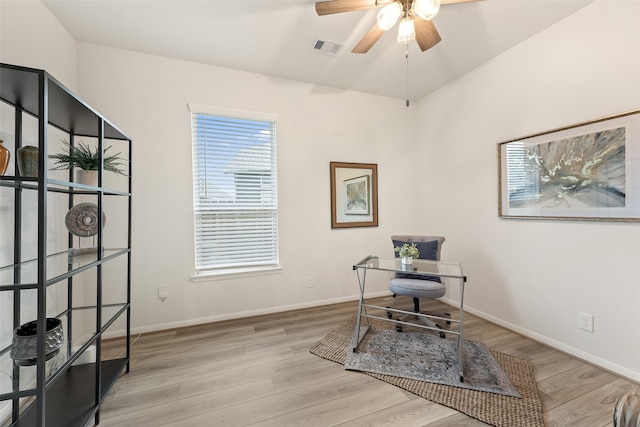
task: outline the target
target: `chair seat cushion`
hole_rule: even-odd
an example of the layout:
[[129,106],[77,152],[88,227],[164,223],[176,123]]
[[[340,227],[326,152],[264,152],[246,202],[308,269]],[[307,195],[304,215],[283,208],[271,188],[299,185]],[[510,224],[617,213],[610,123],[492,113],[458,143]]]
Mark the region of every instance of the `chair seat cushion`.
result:
[[420,298],[425,298],[430,299],[439,298],[445,295],[446,287],[441,283],[427,280],[423,280],[403,278],[395,278],[390,281],[389,287],[391,292],[398,295]]

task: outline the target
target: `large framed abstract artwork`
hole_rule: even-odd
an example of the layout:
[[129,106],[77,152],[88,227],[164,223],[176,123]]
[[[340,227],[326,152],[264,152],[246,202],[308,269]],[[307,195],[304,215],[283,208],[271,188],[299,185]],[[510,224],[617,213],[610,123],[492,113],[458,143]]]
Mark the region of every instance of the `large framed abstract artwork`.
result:
[[365,227],[378,226],[377,185],[377,164],[330,162],[331,202],[331,228]]
[[640,221],[640,110],[635,110],[504,142],[498,144],[499,176],[499,216],[505,218],[568,219],[579,220]]

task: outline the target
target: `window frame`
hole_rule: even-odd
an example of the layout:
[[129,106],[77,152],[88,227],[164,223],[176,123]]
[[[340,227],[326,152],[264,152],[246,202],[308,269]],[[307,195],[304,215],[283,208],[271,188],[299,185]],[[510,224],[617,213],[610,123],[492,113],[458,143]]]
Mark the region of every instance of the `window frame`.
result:
[[242,120],[252,120],[272,122],[276,128],[275,135],[277,135],[278,116],[276,114],[226,108],[193,103],[187,103],[191,131],[192,165],[191,169],[192,177],[191,191],[192,195],[192,214],[194,230],[194,257],[193,264],[194,272],[190,280],[196,282],[237,277],[243,277],[278,273],[282,271],[282,266],[280,262],[279,205],[277,154],[277,136],[273,141],[272,150],[275,150],[275,208],[276,218],[275,222],[276,232],[276,245],[275,256],[276,262],[272,264],[225,267],[214,267],[203,269],[197,269],[197,240],[196,219],[195,168],[194,135],[193,123],[195,114],[203,114],[227,118],[236,118]]

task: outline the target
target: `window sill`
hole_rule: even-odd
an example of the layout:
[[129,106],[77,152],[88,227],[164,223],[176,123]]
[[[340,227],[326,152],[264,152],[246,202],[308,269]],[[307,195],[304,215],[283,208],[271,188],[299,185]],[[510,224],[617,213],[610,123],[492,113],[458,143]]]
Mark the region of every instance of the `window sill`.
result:
[[284,268],[280,265],[275,266],[246,268],[229,269],[214,271],[208,271],[200,273],[195,273],[189,278],[193,282],[202,282],[216,280],[220,280],[243,277],[257,276],[271,274],[279,274]]

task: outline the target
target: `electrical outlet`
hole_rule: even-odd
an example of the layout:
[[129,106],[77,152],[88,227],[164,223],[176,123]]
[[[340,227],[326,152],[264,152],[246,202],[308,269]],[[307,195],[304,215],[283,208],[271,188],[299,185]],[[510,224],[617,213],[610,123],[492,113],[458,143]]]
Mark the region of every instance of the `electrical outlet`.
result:
[[310,277],[307,277],[307,288],[313,288],[314,286],[314,278],[312,276],[308,276]]
[[594,316],[589,314],[583,313],[579,313],[578,318],[578,327],[583,330],[590,332],[594,332]]
[[162,300],[163,302],[169,296],[168,291],[169,290],[165,287],[158,287],[158,299]]

